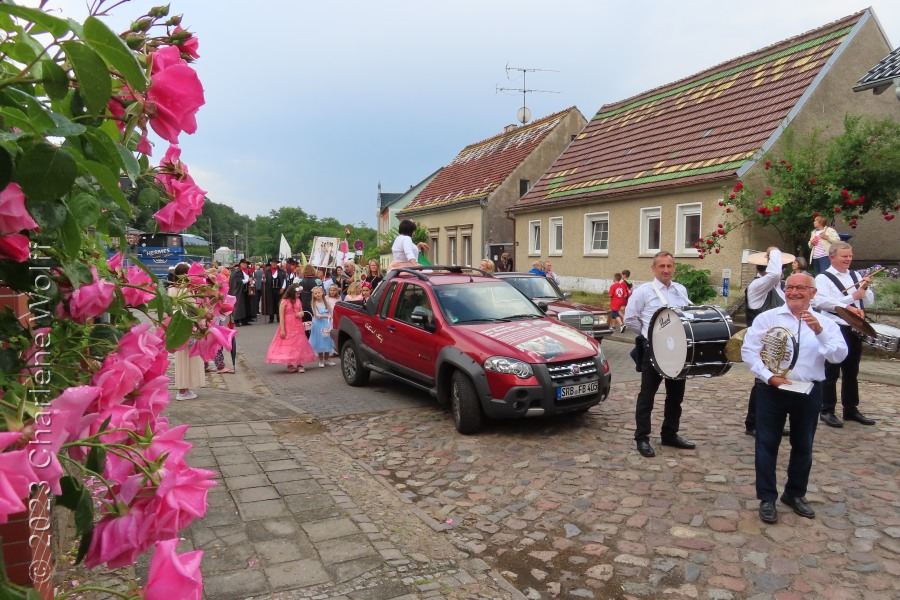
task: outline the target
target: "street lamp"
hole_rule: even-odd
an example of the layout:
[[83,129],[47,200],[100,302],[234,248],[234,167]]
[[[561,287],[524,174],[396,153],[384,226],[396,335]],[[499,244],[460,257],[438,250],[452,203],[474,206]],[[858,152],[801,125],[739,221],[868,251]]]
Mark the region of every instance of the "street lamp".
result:
[[239,231],[235,229],[233,232],[234,236],[234,263],[237,264],[238,260],[237,242],[237,238],[239,234]]

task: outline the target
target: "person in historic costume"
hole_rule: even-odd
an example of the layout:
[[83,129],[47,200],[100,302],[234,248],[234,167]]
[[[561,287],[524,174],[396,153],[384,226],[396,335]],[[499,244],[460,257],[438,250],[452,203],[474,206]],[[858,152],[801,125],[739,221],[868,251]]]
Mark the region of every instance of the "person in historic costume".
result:
[[268,315],[268,323],[272,323],[279,318],[279,301],[286,287],[286,277],[285,273],[279,266],[279,259],[274,257],[269,260],[269,267],[266,268],[264,275],[262,309],[262,314]]
[[236,326],[241,326],[249,324],[249,318],[247,288],[250,279],[249,268],[249,264],[246,259],[242,259],[232,270],[229,282],[229,295],[235,296],[235,305],[233,313],[233,319]]

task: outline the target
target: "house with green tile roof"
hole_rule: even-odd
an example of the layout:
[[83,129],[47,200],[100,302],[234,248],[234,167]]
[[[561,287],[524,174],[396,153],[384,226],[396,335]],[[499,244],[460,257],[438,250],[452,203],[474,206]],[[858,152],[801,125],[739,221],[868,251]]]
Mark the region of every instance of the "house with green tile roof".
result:
[[[781,242],[773,231],[746,228],[731,234],[721,252],[701,260],[693,244],[726,217],[718,201],[739,180],[760,180],[766,152],[778,145],[787,126],[800,134],[818,130],[827,136],[841,133],[846,113],[883,118],[897,115],[896,99],[853,93],[858,77],[890,51],[890,45],[871,8],[832,23],[625,100],[603,105],[576,139],[510,211],[516,218],[517,264],[551,259],[566,288],[606,290],[615,272],[628,268],[637,280],[649,279],[651,259],[658,250],[670,250],[678,261],[711,270],[713,283],[721,286],[724,269],[731,269],[731,286],[743,286],[742,268],[747,249],[762,249]],[[852,241],[857,259],[883,259],[900,255],[900,231],[873,217],[863,220]]]
[[523,125],[509,125],[501,132],[487,139],[467,145],[397,216],[401,219],[410,219],[429,230],[428,259],[435,264],[478,265],[482,258],[498,259],[501,253],[514,253],[514,221],[508,217],[507,211],[547,169],[582,130],[587,120],[575,106]]

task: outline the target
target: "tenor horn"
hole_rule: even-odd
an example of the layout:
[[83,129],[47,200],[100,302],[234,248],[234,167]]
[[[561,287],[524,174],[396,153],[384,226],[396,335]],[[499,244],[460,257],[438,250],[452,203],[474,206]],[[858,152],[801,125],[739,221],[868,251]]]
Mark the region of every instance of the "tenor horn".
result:
[[[762,347],[760,351],[760,357],[765,365],[773,374],[783,377],[795,366],[797,359],[797,341],[791,331],[781,326],[769,328],[762,340]],[[745,336],[749,328],[745,328],[737,332],[725,344],[725,357],[732,362],[743,362],[741,352]]]

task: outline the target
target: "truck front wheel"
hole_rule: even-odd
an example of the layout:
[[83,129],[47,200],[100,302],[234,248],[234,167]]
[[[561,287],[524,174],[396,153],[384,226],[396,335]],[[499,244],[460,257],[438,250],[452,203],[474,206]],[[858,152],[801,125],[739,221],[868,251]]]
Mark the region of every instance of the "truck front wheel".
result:
[[452,376],[450,394],[451,407],[457,432],[465,435],[477,433],[483,425],[484,417],[476,390],[470,378],[460,371],[455,371]]
[[347,384],[354,387],[358,387],[366,385],[369,379],[370,371],[363,366],[357,345],[352,339],[348,339],[341,348],[341,368],[343,376]]

